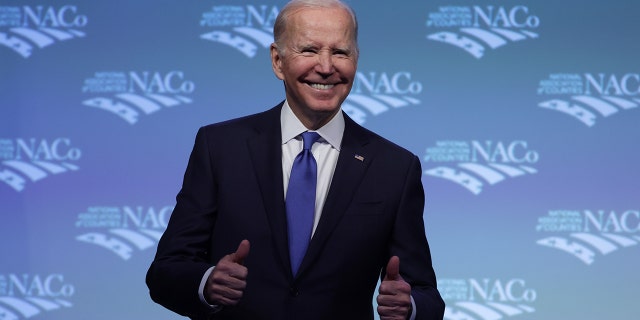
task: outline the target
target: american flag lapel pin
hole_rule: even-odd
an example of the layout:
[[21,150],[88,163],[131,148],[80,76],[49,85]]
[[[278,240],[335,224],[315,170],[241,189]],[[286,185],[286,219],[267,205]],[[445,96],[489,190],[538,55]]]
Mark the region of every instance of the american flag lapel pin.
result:
[[364,157],[360,155],[356,154],[355,153],[354,158],[362,162],[364,161]]

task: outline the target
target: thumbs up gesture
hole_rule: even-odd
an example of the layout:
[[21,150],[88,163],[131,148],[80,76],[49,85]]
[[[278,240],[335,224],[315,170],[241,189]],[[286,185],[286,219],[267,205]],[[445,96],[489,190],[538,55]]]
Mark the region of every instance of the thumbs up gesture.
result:
[[398,256],[392,256],[389,261],[386,268],[386,274],[380,285],[379,292],[377,299],[378,306],[377,310],[381,320],[389,320],[394,319],[402,320],[407,319],[410,314],[412,305],[411,300],[411,286],[403,279],[399,273],[400,267],[400,262]]
[[246,278],[248,274],[248,269],[243,265],[245,258],[249,255],[250,245],[249,240],[243,240],[239,245],[236,251],[221,258],[209,276],[204,291],[204,297],[210,304],[224,306],[232,306],[237,304],[240,300],[246,287]]

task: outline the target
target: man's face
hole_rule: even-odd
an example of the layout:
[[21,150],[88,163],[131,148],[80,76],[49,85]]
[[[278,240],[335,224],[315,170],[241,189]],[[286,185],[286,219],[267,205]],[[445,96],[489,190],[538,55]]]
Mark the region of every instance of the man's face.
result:
[[323,125],[331,119],[338,111],[341,104],[349,94],[355,75],[357,63],[357,46],[355,42],[354,27],[351,15],[342,8],[301,8],[291,14],[282,42],[285,48],[278,48],[272,45],[271,52],[273,70],[278,78],[284,81],[287,99],[296,116],[306,125],[319,126]]

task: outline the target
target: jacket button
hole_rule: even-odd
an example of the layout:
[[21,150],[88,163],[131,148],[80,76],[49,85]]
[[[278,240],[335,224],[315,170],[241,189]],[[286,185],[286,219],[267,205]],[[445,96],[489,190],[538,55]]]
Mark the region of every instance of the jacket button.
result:
[[298,289],[295,287],[290,287],[290,294],[295,297],[297,297],[299,293]]

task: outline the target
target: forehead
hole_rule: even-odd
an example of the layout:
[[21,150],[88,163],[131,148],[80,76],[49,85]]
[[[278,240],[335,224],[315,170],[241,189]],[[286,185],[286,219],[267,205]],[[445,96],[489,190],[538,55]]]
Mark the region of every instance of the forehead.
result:
[[293,11],[290,15],[286,33],[288,38],[295,42],[309,42],[338,43],[344,45],[349,44],[355,40],[355,28],[352,17],[346,9],[339,7],[327,7],[315,8],[303,7]]

